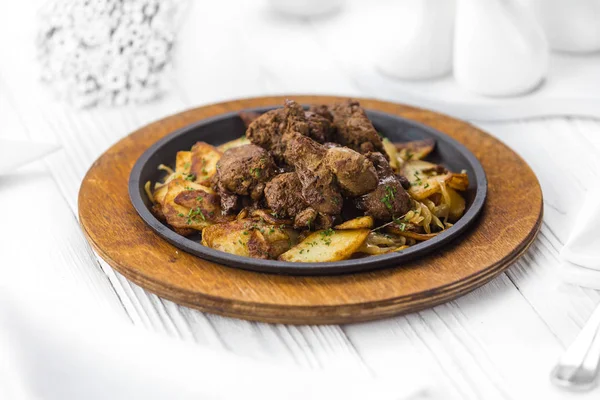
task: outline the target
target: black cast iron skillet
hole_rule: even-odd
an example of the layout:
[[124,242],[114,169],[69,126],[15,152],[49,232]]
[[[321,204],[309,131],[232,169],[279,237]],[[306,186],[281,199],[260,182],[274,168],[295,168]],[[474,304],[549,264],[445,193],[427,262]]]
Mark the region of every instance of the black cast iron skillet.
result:
[[[377,130],[394,142],[398,142],[433,138],[436,142],[436,149],[427,157],[428,161],[442,165],[454,172],[466,170],[471,184],[465,194],[467,207],[464,215],[455,225],[431,239],[417,244],[399,252],[342,261],[317,263],[297,263],[258,259],[230,254],[206,247],[200,244],[200,236],[186,238],[176,233],[156,218],[150,210],[152,205],[144,190],[144,184],[148,181],[155,182],[164,176],[164,172],[157,170],[159,164],[174,166],[177,151],[188,150],[198,141],[203,141],[216,146],[244,135],[245,128],[237,113],[229,113],[199,121],[176,131],[161,139],[144,152],[133,167],[129,181],[129,192],[132,203],[143,220],[161,237],[182,250],[208,260],[232,267],[262,272],[303,275],[321,275],[357,272],[401,265],[415,258],[422,257],[443,246],[460,245],[460,240],[455,240],[471,226],[483,208],[487,192],[487,182],[485,172],[476,157],[460,143],[436,130],[416,122],[392,115],[376,111],[366,111]],[[245,111],[265,112],[276,107],[250,109]]]

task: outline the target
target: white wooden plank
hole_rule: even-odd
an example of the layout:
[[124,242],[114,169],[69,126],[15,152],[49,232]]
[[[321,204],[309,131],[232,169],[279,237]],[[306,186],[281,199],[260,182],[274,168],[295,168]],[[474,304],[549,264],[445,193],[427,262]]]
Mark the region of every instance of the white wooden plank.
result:
[[2,256],[0,263],[0,273],[4,284],[25,284],[31,287],[43,287],[89,297],[102,308],[107,309],[127,319],[127,317],[117,295],[96,262],[95,258],[81,234],[78,224],[44,165],[38,162],[34,165],[23,168],[12,174],[0,176],[0,207],[10,212],[4,212],[0,232],[0,245]]

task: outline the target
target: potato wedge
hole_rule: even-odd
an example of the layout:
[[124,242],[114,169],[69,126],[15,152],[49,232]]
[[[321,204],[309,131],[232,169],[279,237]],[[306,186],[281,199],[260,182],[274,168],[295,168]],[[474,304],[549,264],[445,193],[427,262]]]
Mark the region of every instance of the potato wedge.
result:
[[408,191],[411,196],[417,200],[423,200],[441,191],[440,184],[448,181],[452,178],[452,173],[446,173],[438,174],[437,170],[444,170],[435,164],[420,160],[406,162],[401,169],[401,173],[408,179],[411,184],[411,186]]
[[204,213],[200,207],[193,209],[179,205],[175,202],[175,198],[181,193],[189,189],[204,191],[208,193],[212,193],[212,190],[196,183],[179,178],[173,180],[166,185],[167,189],[162,205],[162,211],[168,223],[175,228],[185,228],[201,230],[212,224]]
[[239,138],[225,143],[217,147],[217,149],[223,153],[229,149],[231,148],[238,147],[243,145],[250,144],[250,141],[245,137],[247,136],[243,136]]
[[334,227],[336,229],[342,230],[357,229],[372,229],[374,225],[374,221],[373,217],[369,216],[360,217],[350,220],[346,221]]
[[155,202],[161,205],[165,204],[164,203],[164,200],[168,189],[168,185],[164,185],[162,186],[161,186],[153,192],[153,197]]
[[399,156],[405,161],[420,160],[424,158],[434,150],[435,146],[435,140],[431,139],[424,139],[426,140],[421,140],[405,142],[399,143],[400,142],[393,143]]
[[176,165],[175,172],[181,174],[190,175],[192,156],[192,151],[179,151],[176,155]]
[[448,182],[448,186],[456,190],[462,191],[466,191],[468,189],[469,183],[468,175],[465,173],[451,173],[451,177]]
[[203,142],[198,142],[192,147],[191,154],[191,166],[190,171],[195,177],[196,182],[202,185],[210,186],[212,176],[216,173],[216,165],[223,153],[213,146]]
[[389,163],[393,170],[397,171],[398,170],[400,165],[399,166],[398,154],[395,145],[388,139],[383,137],[382,142],[385,151],[389,157]]
[[216,224],[204,229],[202,235],[202,245],[232,254],[256,258],[270,259],[275,259],[281,254],[290,249],[297,239],[297,232],[291,229],[262,223],[249,219],[244,219],[221,224]]
[[278,260],[294,262],[324,262],[344,260],[350,258],[362,245],[365,241],[370,231],[369,229],[343,230],[335,231],[330,229],[313,232],[300,243],[281,255]]
[[449,187],[446,188],[448,194],[450,198],[450,206],[448,216],[448,221],[452,222],[456,222],[463,214],[465,210],[466,205],[465,200],[460,194],[453,189]]

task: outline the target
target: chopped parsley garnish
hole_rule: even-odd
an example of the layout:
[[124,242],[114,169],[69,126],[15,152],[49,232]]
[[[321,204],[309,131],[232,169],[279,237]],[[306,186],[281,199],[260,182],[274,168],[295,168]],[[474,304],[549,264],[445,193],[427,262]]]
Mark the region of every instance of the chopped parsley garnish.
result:
[[321,234],[323,236],[330,236],[334,234],[335,232],[332,228],[328,228],[328,229],[322,231]]
[[191,191],[195,190],[194,188],[187,186],[183,188],[186,190]]
[[396,189],[386,184],[385,189],[386,194],[385,195],[381,200],[384,204],[389,210],[393,210],[392,202],[393,202],[396,191]]
[[403,219],[398,218],[394,217],[393,220],[393,222],[399,225],[404,223],[407,220],[403,218]]
[[335,231],[333,229],[329,228],[328,229],[321,231],[320,235],[322,240],[326,245],[330,245],[332,240],[330,237],[331,235],[335,234]]
[[430,186],[429,183],[426,183],[424,186],[424,188],[428,188]]
[[191,163],[190,162],[186,162],[185,164],[184,162],[184,168],[186,169],[191,167]]
[[193,223],[198,221],[198,215],[203,221],[207,221],[200,207],[195,207],[197,208],[190,209],[189,213],[188,211],[187,219],[186,223],[189,225]]
[[187,177],[186,175],[185,180],[192,181],[194,181],[196,177],[194,174],[187,174]]

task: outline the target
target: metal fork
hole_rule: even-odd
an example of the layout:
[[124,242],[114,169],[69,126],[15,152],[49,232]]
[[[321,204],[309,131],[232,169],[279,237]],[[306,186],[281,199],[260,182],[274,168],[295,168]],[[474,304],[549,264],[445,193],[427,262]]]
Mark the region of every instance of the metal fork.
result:
[[593,312],[591,316],[573,343],[572,343],[561,357],[551,374],[551,379],[554,384],[563,388],[576,391],[587,391],[592,389],[596,386],[600,364],[600,304]]

